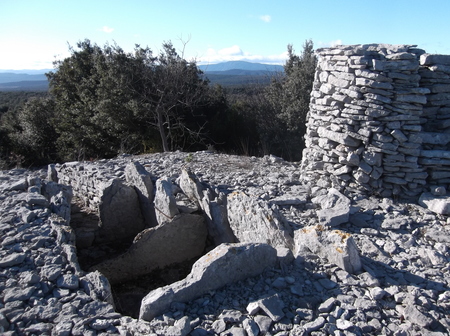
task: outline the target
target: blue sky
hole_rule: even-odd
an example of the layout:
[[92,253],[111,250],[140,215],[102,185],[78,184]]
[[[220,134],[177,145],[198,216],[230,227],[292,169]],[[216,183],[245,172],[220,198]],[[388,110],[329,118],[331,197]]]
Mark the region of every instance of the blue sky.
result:
[[296,51],[300,52],[305,39],[312,39],[316,48],[339,44],[385,43],[396,44],[416,44],[430,53],[450,54],[450,0],[379,0],[375,1],[355,0],[266,0],[211,0],[207,1],[199,0],[125,0],[0,0],[0,69],[51,69],[54,58],[61,59],[68,56],[68,44],[75,46],[78,41],[88,39],[100,45],[115,42],[126,51],[132,51],[135,44],[150,47],[154,52],[158,52],[163,42],[171,40],[180,53],[183,47],[182,41],[187,42],[183,56],[189,60],[194,58],[200,63],[214,63],[230,60],[239,60],[283,64],[286,56],[286,45],[293,44]]

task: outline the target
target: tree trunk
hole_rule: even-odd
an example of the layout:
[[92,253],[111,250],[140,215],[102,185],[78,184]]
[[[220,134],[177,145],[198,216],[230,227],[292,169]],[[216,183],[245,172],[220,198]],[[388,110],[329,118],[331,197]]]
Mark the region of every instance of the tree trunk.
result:
[[164,127],[164,119],[162,111],[159,109],[158,108],[157,115],[158,127],[162,143],[163,149],[164,152],[168,152],[170,151],[169,148],[166,133]]

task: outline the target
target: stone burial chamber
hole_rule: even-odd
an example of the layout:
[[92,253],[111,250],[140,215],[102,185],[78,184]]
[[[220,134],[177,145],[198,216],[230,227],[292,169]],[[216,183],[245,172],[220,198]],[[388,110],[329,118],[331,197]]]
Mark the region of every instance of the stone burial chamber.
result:
[[[211,253],[221,246],[223,251],[245,249],[256,251],[263,248],[252,244],[293,249],[294,244],[292,234],[281,221],[276,209],[241,192],[237,192],[227,195],[217,192],[201,183],[196,176],[187,169],[182,169],[181,174],[174,180],[168,176],[162,176],[153,183],[149,172],[138,161],[131,161],[126,166],[122,177],[110,176],[105,168],[84,163],[69,163],[58,166],[50,166],[48,175],[55,180],[71,185],[76,196],[85,207],[98,212],[98,222],[93,221],[87,229],[84,223],[75,228],[77,244],[83,259],[97,260],[88,264],[86,271],[100,271],[109,281],[116,293],[116,306],[128,314],[131,310],[136,314],[137,301],[124,303],[132,296],[141,299],[152,287],[147,285],[147,290],[119,293],[127,282],[132,288],[136,283],[155,282],[152,278],[158,272],[178,274],[174,277],[166,276],[170,281],[181,280],[196,260],[207,252]],[[206,285],[209,280],[203,280],[200,285],[188,281],[181,286],[196,287],[189,290],[189,295],[180,295],[184,299],[193,298],[199,287],[209,288],[220,287],[231,281],[226,275],[233,271],[223,268],[218,275],[223,279],[216,284]],[[216,267],[211,258],[206,258],[199,265],[195,262],[190,277],[201,279],[210,267]],[[125,248],[108,254],[101,258],[95,258],[96,248],[104,246],[121,246],[125,243]],[[274,264],[271,258],[263,258],[254,265],[258,271],[248,271],[253,275]],[[251,256],[241,261],[239,280],[251,276],[244,272],[246,262],[255,262]],[[235,249],[233,242],[245,244]],[[146,319],[155,315],[142,314]],[[184,273],[176,273],[180,269],[184,269]],[[156,282],[159,287],[165,282]]]

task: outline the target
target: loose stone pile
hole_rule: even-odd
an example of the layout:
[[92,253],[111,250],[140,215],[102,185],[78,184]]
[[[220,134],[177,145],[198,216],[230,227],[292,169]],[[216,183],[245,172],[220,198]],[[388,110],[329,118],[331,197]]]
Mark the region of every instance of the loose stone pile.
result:
[[[67,204],[71,196],[70,189],[45,179],[47,172],[18,170],[3,172],[0,176],[1,205],[0,210],[1,249],[0,254],[0,327],[5,335],[71,335],[314,335],[449,335],[450,277],[449,257],[450,227],[446,217],[412,203],[395,203],[389,199],[369,198],[357,193],[341,194],[337,189],[299,184],[299,164],[285,162],[275,157],[246,158],[202,152],[187,154],[178,152],[137,157],[122,157],[90,163],[73,163],[69,165],[75,171],[90,171],[99,176],[113,176],[128,185],[137,185],[126,181],[127,167],[138,162],[151,176],[154,182],[162,178],[171,181],[173,187],[182,189],[184,195],[199,194],[197,187],[202,186],[203,195],[214,193],[210,200],[217,205],[225,205],[227,219],[234,233],[241,241],[256,239],[252,219],[258,221],[262,233],[278,228],[279,238],[267,241],[274,247],[259,243],[223,244],[210,251],[197,261],[187,278],[151,292],[144,301],[151,305],[141,307],[142,318],[155,306],[163,307],[149,323],[114,313],[108,281],[97,272],[87,273],[80,269],[76,260],[74,234],[67,222]],[[258,275],[239,280],[240,269],[255,255],[258,245],[267,256],[252,261],[248,269],[266,261],[265,271]],[[220,287],[209,287],[198,297],[190,295],[189,288],[203,287],[202,277]],[[204,211],[203,215],[212,221],[225,213],[213,207],[211,212]],[[226,259],[241,254],[242,262],[230,263]],[[239,220],[250,225],[239,233]],[[188,168],[192,173],[183,179],[183,168]],[[225,278],[239,281],[222,286]],[[173,295],[182,302],[163,299]],[[232,265],[232,271],[220,265]]]
[[[303,165],[304,177],[318,182],[320,186],[332,186],[338,189],[354,190],[387,197],[395,195],[414,198],[424,191],[426,185],[448,185],[448,166],[450,154],[447,149],[450,137],[448,133],[435,133],[437,129],[444,130],[448,127],[445,122],[449,117],[450,102],[448,90],[450,56],[430,55],[412,45],[372,45],[341,46],[318,50],[319,60],[312,94],[307,128],[306,145],[303,155]],[[434,128],[437,122],[442,125],[438,128]]]

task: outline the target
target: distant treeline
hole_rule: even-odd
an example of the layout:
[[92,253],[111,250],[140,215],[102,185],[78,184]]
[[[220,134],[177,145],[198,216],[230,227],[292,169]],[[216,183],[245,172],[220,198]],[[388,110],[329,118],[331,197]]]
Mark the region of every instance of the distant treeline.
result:
[[302,152],[306,118],[317,60],[313,52],[312,41],[306,41],[300,54],[296,55],[291,45],[288,46],[289,57],[284,67],[285,72],[262,83],[249,82],[245,85],[223,86],[217,85],[206,79],[195,63],[184,60],[176,51],[170,42],[163,44],[162,52],[155,56],[149,48],[136,47],[133,53],[126,53],[117,45],[106,45],[102,47],[85,40],[78,43],[76,48],[70,48],[71,56],[55,63],[53,72],[48,74],[50,92],[0,92],[0,169],[6,169],[17,166],[30,167],[71,160],[88,160],[113,157],[121,153],[137,154],[161,151],[214,149],[221,152],[248,155],[274,154],[289,160],[299,160]]

